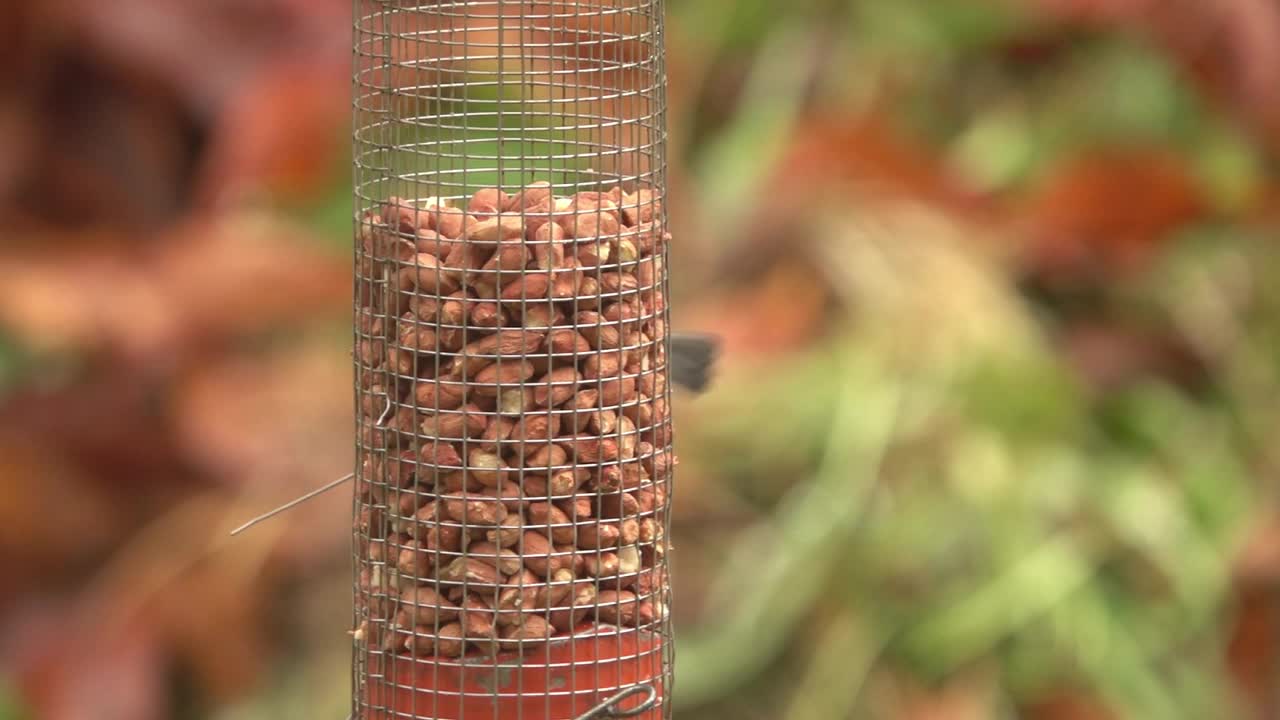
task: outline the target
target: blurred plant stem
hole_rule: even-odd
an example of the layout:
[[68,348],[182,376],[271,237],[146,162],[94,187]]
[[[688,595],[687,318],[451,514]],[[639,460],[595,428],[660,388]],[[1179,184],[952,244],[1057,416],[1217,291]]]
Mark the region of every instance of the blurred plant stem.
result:
[[[814,718],[850,718],[857,705],[865,681],[883,647],[884,639],[865,625],[855,610],[847,608],[829,620],[820,636],[800,682],[792,693],[789,706],[782,716],[783,720],[810,720]],[[831,688],[842,688],[841,692],[831,692]]]
[[780,503],[775,518],[741,534],[706,603],[708,622],[681,638],[678,652],[682,665],[675,698],[677,708],[695,707],[727,693],[766,667],[797,633],[797,626],[828,584],[832,567],[841,560],[839,549],[849,547],[876,484],[880,465],[897,421],[903,381],[870,359],[845,357],[842,372],[833,379],[839,384],[835,416],[829,429],[825,454],[811,482],[802,485]]
[[954,667],[968,662],[988,652],[1007,635],[1049,612],[1059,603],[1086,584],[1094,571],[1094,562],[1078,538],[1064,534],[1052,538],[1027,553],[1006,571],[986,585],[968,593],[958,604],[930,612],[922,624],[907,631],[903,643],[915,652],[933,659],[941,666]]
[[789,23],[771,34],[753,62],[740,104],[751,111],[737,114],[732,124],[703,144],[693,172],[699,189],[698,215],[695,219],[702,232],[722,242],[735,236],[742,223],[750,221],[752,217],[736,210],[755,198],[767,197],[766,184],[785,148],[803,108],[804,95],[816,56],[807,28]]

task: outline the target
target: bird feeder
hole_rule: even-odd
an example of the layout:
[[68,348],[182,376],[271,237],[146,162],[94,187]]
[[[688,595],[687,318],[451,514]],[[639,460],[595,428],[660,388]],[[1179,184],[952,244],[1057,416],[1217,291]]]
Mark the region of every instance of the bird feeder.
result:
[[353,719],[568,720],[615,717],[668,718],[672,655],[667,549],[673,459],[668,380],[665,81],[662,1],[356,0],[354,16],[354,348],[356,462],[353,513]]

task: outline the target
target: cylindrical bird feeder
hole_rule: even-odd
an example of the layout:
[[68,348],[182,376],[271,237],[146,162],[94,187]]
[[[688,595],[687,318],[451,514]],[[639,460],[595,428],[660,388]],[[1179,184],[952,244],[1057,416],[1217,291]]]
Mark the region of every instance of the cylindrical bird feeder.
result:
[[354,505],[353,719],[572,720],[588,717],[670,718],[671,656],[667,536],[672,467],[666,290],[665,80],[662,0],[355,0],[354,52],[356,490]]

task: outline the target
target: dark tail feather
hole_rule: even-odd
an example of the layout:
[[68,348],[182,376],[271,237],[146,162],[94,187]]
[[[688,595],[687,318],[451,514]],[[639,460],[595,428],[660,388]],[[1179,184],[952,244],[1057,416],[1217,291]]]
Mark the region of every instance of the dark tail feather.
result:
[[694,392],[703,392],[710,382],[711,371],[719,350],[719,339],[712,335],[671,333],[670,377],[675,384]]

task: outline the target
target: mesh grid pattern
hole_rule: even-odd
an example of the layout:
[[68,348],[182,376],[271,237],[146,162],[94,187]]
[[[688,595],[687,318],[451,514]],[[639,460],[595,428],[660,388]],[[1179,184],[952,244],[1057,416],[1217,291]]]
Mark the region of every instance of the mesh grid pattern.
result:
[[457,1],[356,0],[354,13],[355,323],[357,457],[354,523],[353,718],[524,719],[571,720],[628,687],[654,688],[652,709],[640,693],[617,705],[623,716],[668,718],[672,644],[668,617],[667,532],[672,464],[666,292],[665,129],[662,4],[659,0]]

